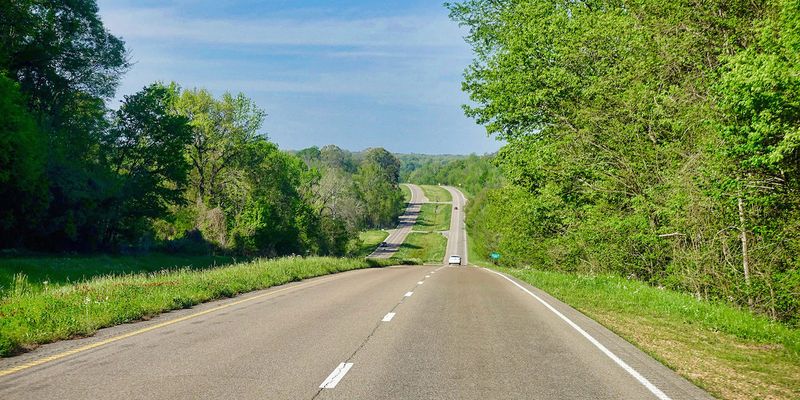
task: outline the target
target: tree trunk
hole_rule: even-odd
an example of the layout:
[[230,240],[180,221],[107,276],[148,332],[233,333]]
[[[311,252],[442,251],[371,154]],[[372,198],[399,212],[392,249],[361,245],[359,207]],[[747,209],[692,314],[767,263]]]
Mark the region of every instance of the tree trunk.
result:
[[749,292],[750,284],[750,274],[748,242],[748,238],[746,228],[746,222],[744,210],[744,203],[742,195],[738,196],[738,211],[740,226],[740,235],[742,247],[742,264],[745,282],[748,289],[747,297],[749,307],[752,308],[753,304],[752,298]]

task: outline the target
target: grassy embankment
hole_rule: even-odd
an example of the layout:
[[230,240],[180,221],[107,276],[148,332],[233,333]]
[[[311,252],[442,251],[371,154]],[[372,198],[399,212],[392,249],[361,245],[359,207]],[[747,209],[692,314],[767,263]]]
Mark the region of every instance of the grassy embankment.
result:
[[363,231],[359,233],[359,239],[360,241],[358,246],[355,250],[353,256],[355,257],[362,258],[367,256],[373,252],[378,246],[378,245],[388,237],[389,233],[383,230],[369,230],[367,231]]
[[452,197],[449,192],[445,189],[439,186],[429,185],[420,185],[420,186],[428,200],[431,202],[452,202]]
[[452,210],[452,206],[449,204],[423,204],[413,229],[416,231],[444,231],[449,230]]
[[[448,230],[452,211],[450,204],[423,204],[416,222],[413,228],[415,232],[411,232],[392,259],[407,259],[418,260],[422,263],[442,263],[448,240],[438,231]],[[436,202],[452,202],[451,194],[441,187],[429,185],[420,185],[429,201]]]
[[[589,276],[528,269],[511,269],[494,267],[544,290],[602,324],[718,398],[725,399],[800,399],[800,331],[728,305],[698,300],[690,295],[652,287],[644,283],[612,275]],[[492,266],[479,254],[470,253],[470,260],[484,266]]]
[[441,263],[443,259],[446,247],[447,241],[445,237],[438,232],[428,233],[412,232],[407,237],[405,241],[397,252],[390,260],[417,260],[423,263]]
[[411,193],[410,189],[406,186],[405,185],[401,185],[400,187],[404,198],[405,203],[409,203],[411,200]]
[[[112,275],[96,276],[78,283],[46,284],[42,281],[30,281],[19,273],[7,291],[0,296],[0,356],[6,356],[31,349],[40,344],[93,334],[97,329],[150,317],[169,310],[187,308],[200,303],[322,275],[363,268],[396,264],[397,260],[369,260],[350,258],[307,258],[292,257],[270,260],[261,259],[222,267],[204,269],[184,268],[145,273],[127,274],[130,270],[113,271],[113,267],[105,267]],[[65,275],[69,280],[75,283],[77,275]],[[82,260],[87,265],[93,265],[93,259]],[[36,260],[31,258],[30,264],[35,266]]]
[[85,281],[97,276],[112,275],[135,274],[159,271],[166,269],[183,268],[193,270],[207,269],[235,263],[238,259],[228,256],[175,255],[171,254],[152,253],[139,255],[43,256],[0,257],[0,298],[14,286],[15,280],[23,279],[34,289],[43,287],[45,284],[51,287]]

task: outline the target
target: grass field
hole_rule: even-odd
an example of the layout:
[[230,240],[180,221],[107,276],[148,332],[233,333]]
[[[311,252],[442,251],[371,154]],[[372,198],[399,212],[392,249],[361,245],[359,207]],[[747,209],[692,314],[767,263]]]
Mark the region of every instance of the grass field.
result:
[[226,256],[198,256],[151,253],[149,254],[116,256],[112,255],[70,256],[37,256],[15,257],[0,257],[0,297],[10,290],[14,283],[15,279],[20,279],[19,274],[25,274],[27,284],[35,288],[41,287],[45,282],[51,287],[85,281],[97,276],[145,273],[177,268],[198,269],[212,268],[237,262],[235,258]]
[[388,232],[381,230],[370,230],[368,231],[364,231],[359,233],[360,242],[353,253],[353,257],[365,257],[372,253],[376,249],[378,245],[388,237]]
[[391,259],[408,260],[418,260],[423,263],[441,263],[444,257],[447,241],[445,237],[439,233],[422,233],[412,232],[407,237],[405,241]]
[[452,202],[452,197],[449,192],[445,189],[441,187],[432,185],[420,185],[425,195],[429,201],[434,202]]
[[420,213],[413,229],[419,231],[444,231],[450,229],[450,222],[452,210],[452,206],[449,204],[423,204],[421,207]]
[[12,287],[0,301],[0,356],[6,356],[34,348],[36,345],[74,337],[90,335],[101,328],[142,319],[170,310],[184,308],[200,303],[321,275],[376,266],[396,264],[396,260],[369,260],[350,258],[311,258],[289,257],[272,260],[259,260],[210,269],[198,270],[185,269],[147,273],[96,277],[81,283],[53,287],[49,285],[31,285],[26,278],[17,278]]
[[524,269],[510,269],[496,268],[542,289],[599,322],[720,399],[800,399],[800,331],[726,305],[701,301],[682,293],[655,288],[643,283],[611,275],[588,276]]
[[408,203],[411,201],[411,193],[410,189],[406,186],[404,185],[400,185],[404,199],[405,202]]

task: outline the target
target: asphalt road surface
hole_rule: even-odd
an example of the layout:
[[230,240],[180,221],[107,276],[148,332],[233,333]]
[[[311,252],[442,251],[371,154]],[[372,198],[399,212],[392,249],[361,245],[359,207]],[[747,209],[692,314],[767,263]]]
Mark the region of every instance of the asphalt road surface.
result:
[[464,209],[466,205],[466,199],[462,192],[454,187],[444,186],[444,188],[450,192],[452,199],[452,208],[450,229],[448,233],[448,241],[445,256],[443,261],[446,265],[449,256],[453,255],[457,255],[461,256],[462,265],[468,265],[467,242],[465,227],[465,216]]
[[419,186],[412,184],[403,184],[410,189],[411,195],[411,199],[403,215],[399,217],[398,228],[389,231],[389,236],[384,240],[385,245],[379,247],[367,257],[374,258],[390,258],[394,253],[398,251],[408,235],[412,230],[420,211],[422,203],[428,203],[428,200]]
[[600,325],[535,288],[486,269],[462,266],[406,266],[353,271],[299,282],[167,314],[150,321],[107,329],[92,338],[54,343],[18,357],[0,359],[0,399],[497,399],[707,399],[708,395]]

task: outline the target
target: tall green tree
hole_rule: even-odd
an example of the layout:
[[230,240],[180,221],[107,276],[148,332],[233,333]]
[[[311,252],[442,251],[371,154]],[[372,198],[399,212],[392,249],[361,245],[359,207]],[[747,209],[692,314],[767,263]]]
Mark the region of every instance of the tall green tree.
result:
[[187,118],[171,113],[174,93],[171,89],[160,84],[152,84],[134,95],[126,96],[120,108],[114,115],[112,126],[104,138],[107,165],[117,178],[117,183],[112,197],[116,203],[108,214],[107,228],[103,234],[103,244],[107,246],[125,240],[130,242],[143,235],[143,231],[148,230],[150,221],[166,214],[168,206],[183,204],[189,166],[182,154],[191,141],[192,135]]
[[39,224],[49,202],[49,197],[45,178],[46,148],[46,138],[39,129],[26,107],[24,98],[19,91],[17,84],[0,73],[0,114],[2,118],[0,125],[0,243],[17,246]]

